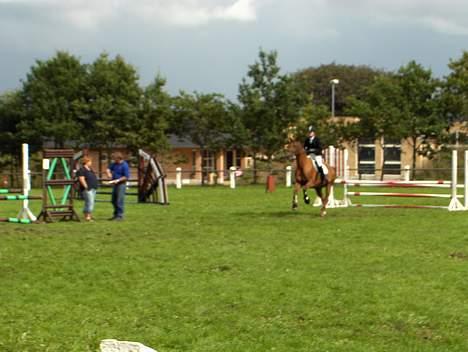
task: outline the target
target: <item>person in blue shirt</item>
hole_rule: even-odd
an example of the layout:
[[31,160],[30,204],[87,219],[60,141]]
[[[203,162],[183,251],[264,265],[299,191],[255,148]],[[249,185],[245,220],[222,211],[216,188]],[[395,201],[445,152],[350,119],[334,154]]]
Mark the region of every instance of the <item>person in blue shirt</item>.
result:
[[112,218],[109,220],[123,220],[124,210],[124,202],[125,198],[126,184],[130,177],[129,164],[124,160],[123,155],[119,152],[117,152],[112,155],[113,162],[111,163],[106,171],[107,175],[111,180],[109,184],[113,185],[112,196],[112,203],[114,210]]

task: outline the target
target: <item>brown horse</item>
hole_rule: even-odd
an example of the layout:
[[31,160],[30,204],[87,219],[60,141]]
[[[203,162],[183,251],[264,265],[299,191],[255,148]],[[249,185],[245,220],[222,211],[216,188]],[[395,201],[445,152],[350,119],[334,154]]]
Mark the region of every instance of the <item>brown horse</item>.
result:
[[[310,199],[307,193],[307,188],[314,188],[318,196],[322,202],[322,207],[320,211],[320,216],[326,216],[326,208],[331,190],[336,178],[336,173],[334,168],[329,166],[325,163],[328,170],[328,174],[325,181],[323,183],[319,174],[313,165],[311,159],[307,157],[307,155],[301,143],[297,141],[293,141],[288,145],[288,150],[295,155],[297,165],[295,173],[295,181],[293,194],[292,209],[295,210],[298,206],[297,194],[302,187],[305,204],[310,204]],[[325,192],[321,189],[325,187]]]

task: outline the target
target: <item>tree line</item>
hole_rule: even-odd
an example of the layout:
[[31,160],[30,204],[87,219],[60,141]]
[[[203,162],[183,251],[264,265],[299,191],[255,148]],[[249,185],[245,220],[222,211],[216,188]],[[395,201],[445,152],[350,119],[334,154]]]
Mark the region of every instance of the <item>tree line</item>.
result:
[[[285,142],[293,136],[303,139],[308,124],[315,125],[325,144],[339,146],[344,142],[362,138],[411,139],[414,155],[421,154],[431,157],[438,151],[434,147],[450,138],[448,130],[455,121],[465,121],[468,115],[468,51],[448,63],[450,73],[444,78],[435,78],[431,70],[413,61],[392,72],[365,66],[340,65],[335,63],[308,68],[291,73],[283,73],[278,64],[277,52],[260,50],[256,61],[248,66],[246,75],[240,83],[236,102],[220,94],[181,91],[175,96],[167,92],[165,78],[158,74],[148,86],[140,87],[138,71],[121,56],[111,57],[104,52],[93,63],[82,63],[79,58],[62,50],[47,60],[37,60],[26,75],[19,89],[0,95],[0,167],[19,162],[20,143],[28,142],[34,152],[43,148],[44,142],[52,143],[55,147],[80,146],[107,148],[117,145],[126,145],[131,151],[143,146],[154,153],[164,153],[169,150],[168,135],[173,134],[190,138],[204,150],[218,150],[222,148],[235,148],[249,151],[254,156],[261,155],[269,161],[283,152]],[[336,92],[335,109],[337,116],[356,116],[360,119],[355,123],[346,123],[341,119],[330,119],[330,79],[340,79]]]

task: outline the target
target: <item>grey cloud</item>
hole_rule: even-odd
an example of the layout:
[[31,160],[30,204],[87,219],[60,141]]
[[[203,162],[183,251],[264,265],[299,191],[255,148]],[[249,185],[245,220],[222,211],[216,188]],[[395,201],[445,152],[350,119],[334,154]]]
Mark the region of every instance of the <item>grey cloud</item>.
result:
[[[0,86],[0,91],[18,86],[19,79],[24,77],[35,59],[46,59],[54,55],[56,50],[66,50],[90,63],[104,50],[112,55],[121,54],[140,71],[143,85],[147,83],[159,72],[168,78],[168,85],[172,93],[177,93],[178,89],[222,92],[234,98],[240,81],[245,75],[249,65],[255,61],[260,47],[269,50],[278,49],[280,66],[287,72],[334,61],[346,64],[368,64],[381,68],[395,69],[413,59],[431,67],[438,73],[445,73],[449,58],[457,58],[466,46],[463,36],[445,33],[463,33],[465,24],[458,20],[467,10],[467,5],[458,4],[457,11],[442,9],[441,2],[429,1],[425,9],[421,0],[394,1],[346,0],[253,0],[243,2],[247,16],[234,16],[219,9],[228,10],[237,0],[72,0],[20,0],[12,1],[0,0]],[[179,10],[189,16],[199,10],[195,18],[180,21],[170,15]],[[447,0],[448,7],[456,2]]]
[[346,11],[354,16],[367,17],[370,21],[384,24],[393,25],[400,23],[417,27],[429,28],[435,31],[451,35],[468,35],[468,26],[466,19],[468,16],[468,3],[464,0],[357,0],[350,1],[344,0],[329,0],[328,5],[335,10],[343,12]]

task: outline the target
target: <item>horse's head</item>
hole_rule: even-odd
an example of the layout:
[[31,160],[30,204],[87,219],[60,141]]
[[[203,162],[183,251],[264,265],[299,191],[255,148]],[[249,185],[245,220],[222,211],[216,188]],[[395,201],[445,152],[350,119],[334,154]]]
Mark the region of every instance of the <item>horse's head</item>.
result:
[[304,153],[304,149],[302,143],[298,142],[300,141],[293,140],[295,141],[290,141],[287,147],[289,153],[290,153],[294,155],[298,155],[302,153]]

